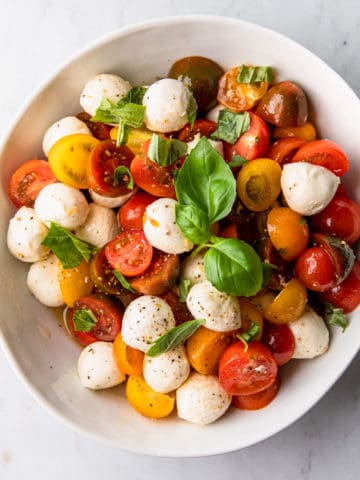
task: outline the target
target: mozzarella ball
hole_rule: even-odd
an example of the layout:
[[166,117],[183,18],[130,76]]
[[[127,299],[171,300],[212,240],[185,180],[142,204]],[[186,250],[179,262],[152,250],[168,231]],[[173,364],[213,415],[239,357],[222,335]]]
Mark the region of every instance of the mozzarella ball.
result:
[[100,206],[95,203],[91,203],[89,206],[89,213],[84,223],[74,230],[75,235],[79,238],[87,242],[100,248],[102,247],[116,236],[119,231],[116,214],[112,209]]
[[283,166],[281,178],[281,188],[287,204],[293,211],[306,216],[313,215],[323,210],[333,198],[340,182],[340,178],[324,167],[305,162],[295,162]]
[[50,254],[49,248],[43,245],[42,242],[48,233],[48,229],[36,214],[34,209],[24,206],[17,211],[14,217],[10,220],[7,235],[7,245],[10,252],[16,258],[25,262],[35,262],[43,259]]
[[310,359],[325,353],[328,348],[329,342],[329,331],[324,321],[311,307],[307,306],[303,314],[296,320],[288,324],[295,338],[295,349],[292,358],[303,359]]
[[98,341],[86,346],[82,351],[79,357],[77,366],[78,374],[83,385],[90,389],[96,390],[108,388],[118,385],[124,381],[126,377],[124,373],[119,370],[113,355],[113,346],[112,342]]
[[52,307],[58,307],[64,305],[64,301],[60,286],[59,277],[60,262],[54,254],[52,254],[45,259],[34,263],[30,267],[27,277],[27,285],[32,294],[36,297],[38,301],[47,306]]
[[177,410],[179,418],[194,423],[204,425],[214,422],[226,412],[231,403],[231,397],[223,388],[220,384],[217,377],[210,375],[205,375],[193,372],[186,382],[176,390],[176,398]]
[[147,128],[152,131],[161,132],[170,132],[179,130],[188,123],[188,116],[187,111],[191,94],[190,90],[179,80],[165,78],[156,82],[149,87],[143,98],[143,105],[146,107],[144,120]]
[[59,183],[55,183],[46,186],[41,190],[35,201],[34,209],[38,216],[45,224],[49,226],[51,222],[55,222],[68,229],[74,229],[84,223],[89,212],[89,206],[84,195],[78,189]]
[[86,83],[80,97],[80,105],[86,112],[93,116],[95,115],[96,111],[100,104],[102,99],[106,98],[115,103],[116,103],[132,89],[131,84],[119,76],[118,75],[102,73],[97,75]]
[[124,342],[128,345],[136,349],[146,352],[154,341],[175,326],[175,319],[171,308],[167,302],[161,298],[156,296],[144,295],[132,301],[125,310],[122,322],[122,327],[121,334]]
[[111,208],[116,208],[121,206],[125,203],[136,193],[138,189],[134,188],[130,193],[116,197],[108,197],[101,195],[90,189],[89,188],[89,193],[92,200],[97,204],[104,207]]
[[218,120],[220,111],[224,109],[225,108],[224,105],[220,104],[218,104],[207,112],[206,116],[206,120],[207,119],[216,123],[218,123]]
[[76,134],[85,134],[92,135],[92,133],[88,127],[87,127],[86,123],[74,116],[68,116],[59,120],[50,126],[45,133],[43,140],[43,150],[46,156],[48,156],[50,150],[53,145],[60,139],[65,136]]
[[189,280],[192,285],[206,280],[205,270],[204,265],[204,253],[199,253],[193,257],[190,255],[185,258],[181,265],[181,270],[180,275],[183,280]]
[[144,356],[143,373],[146,383],[155,391],[161,393],[168,393],[178,388],[186,380],[190,373],[190,365],[186,355],[185,349],[183,345],[181,345],[169,351],[154,357]]
[[205,327],[211,330],[223,332],[234,330],[241,327],[241,314],[240,307],[237,297],[218,291],[209,281],[205,280],[192,286],[186,299],[187,307],[195,319],[205,319]]
[[[216,140],[208,139],[209,142],[214,149],[223,157],[224,155],[223,143],[220,141]],[[187,144],[188,146],[187,154],[191,153],[192,148],[193,150],[199,142],[201,138],[201,134],[197,134],[193,137],[195,138]]]
[[189,251],[193,248],[194,244],[185,237],[176,223],[175,216],[175,205],[177,204],[176,200],[168,198],[160,198],[146,207],[143,227],[145,235],[151,245],[169,254],[178,254]]

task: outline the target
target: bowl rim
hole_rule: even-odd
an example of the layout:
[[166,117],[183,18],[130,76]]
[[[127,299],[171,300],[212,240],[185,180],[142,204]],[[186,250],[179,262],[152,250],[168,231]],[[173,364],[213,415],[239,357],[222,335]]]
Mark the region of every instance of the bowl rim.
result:
[[[348,94],[352,95],[354,101],[360,104],[360,100],[354,91],[344,79],[331,67],[323,60],[303,45],[287,36],[272,29],[252,22],[225,15],[201,14],[187,14],[160,17],[149,19],[126,25],[102,35],[89,42],[83,47],[78,49],[64,60],[41,82],[30,93],[8,122],[8,126],[0,136],[0,157],[17,123],[35,100],[59,75],[66,68],[74,62],[93,50],[122,37],[145,29],[191,22],[205,23],[210,20],[239,26],[243,25],[249,28],[255,28],[305,51],[320,63],[342,83]],[[221,449],[221,445],[214,447],[207,452],[189,453],[169,451],[165,453],[159,451],[152,446],[148,448],[128,448],[115,441],[93,432],[71,420],[50,402],[28,378],[17,359],[7,338],[0,328],[0,345],[13,370],[20,379],[37,402],[61,422],[77,433],[84,435],[102,443],[129,452],[159,457],[180,458],[192,458],[224,454],[252,446],[263,441],[284,430],[300,419],[305,414],[331,389],[349,366],[359,351],[360,347],[347,358],[347,362],[338,370],[336,376],[332,378],[330,383],[325,385],[320,396],[308,402],[304,402],[304,406],[298,409],[289,422],[286,416],[278,421],[272,428],[268,428],[265,433],[260,432],[255,441],[234,443],[233,447]]]

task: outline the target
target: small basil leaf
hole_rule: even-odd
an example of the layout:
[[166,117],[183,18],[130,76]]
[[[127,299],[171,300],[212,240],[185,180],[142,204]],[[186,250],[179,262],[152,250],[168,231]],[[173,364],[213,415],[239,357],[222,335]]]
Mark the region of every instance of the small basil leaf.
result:
[[211,134],[211,138],[217,140],[223,140],[229,143],[234,144],[243,133],[247,131],[250,125],[250,116],[248,112],[236,113],[230,111],[226,109],[224,109],[219,112],[218,123],[217,129]]
[[128,128],[124,121],[121,119],[119,120],[117,136],[116,141],[116,146],[121,146],[121,145],[126,143],[128,138]]
[[131,190],[134,188],[134,181],[130,171],[128,167],[124,166],[119,166],[115,168],[114,173],[114,182],[115,186],[119,185],[122,178],[125,175],[129,178],[127,188]]
[[98,322],[97,318],[91,309],[87,307],[83,307],[80,309],[74,311],[73,319],[75,331],[89,332]]
[[100,122],[108,124],[115,124],[119,122],[119,117],[116,111],[117,105],[109,100],[107,97],[103,97],[94,115],[90,120],[94,122]]
[[186,341],[199,327],[205,323],[205,320],[201,319],[201,320],[196,319],[185,322],[178,326],[170,330],[156,340],[146,353],[147,356],[154,357],[166,352],[175,348]]
[[188,279],[183,279],[181,276],[179,283],[179,301],[181,302],[185,302],[191,287],[191,281]]
[[239,155],[233,155],[232,158],[228,164],[231,167],[235,167],[242,166],[247,163],[248,163],[248,160],[245,158]]
[[186,143],[176,139],[164,139],[159,135],[153,134],[149,147],[148,152],[148,157],[153,161],[161,166],[168,166],[172,164],[187,153],[187,149],[188,147]]
[[207,215],[203,211],[192,205],[185,205],[177,203],[175,207],[176,218],[176,222],[183,234],[189,239],[196,244],[202,244],[207,242],[210,238],[212,234],[210,230],[210,224]]
[[349,320],[348,319],[344,314],[343,309],[334,307],[333,305],[327,302],[324,302],[325,308],[326,308],[325,313],[325,318],[329,325],[337,326],[341,328],[342,328],[343,333],[345,331],[349,324]]
[[120,271],[116,270],[113,271],[114,275],[125,289],[126,289],[132,293],[136,293],[136,292],[131,286],[129,283],[121,273]]
[[[91,120],[111,124],[118,124],[119,122],[134,128],[138,128],[142,126],[144,120],[145,106],[134,103],[124,103],[120,105],[115,104],[106,98],[103,98],[100,104]],[[124,142],[119,140],[119,133],[118,135],[118,145]],[[118,127],[123,128],[121,124]]]
[[239,67],[239,71],[237,77],[237,83],[245,83],[247,84],[259,82],[266,82],[270,83],[273,79],[273,72],[271,66],[249,66],[244,64]]
[[252,320],[249,330],[245,332],[236,335],[238,339],[242,341],[244,343],[244,347],[245,353],[248,349],[248,342],[250,342],[254,340],[259,333],[260,331],[260,327],[258,323],[253,321]]
[[191,126],[192,127],[193,127],[196,119],[197,111],[197,104],[195,99],[192,93],[191,93],[188,100],[187,114],[188,120]]
[[143,99],[144,96],[147,90],[147,88],[142,86],[136,86],[131,89],[124,97],[119,100],[116,105],[120,107],[127,103],[132,103],[140,105],[142,105]]

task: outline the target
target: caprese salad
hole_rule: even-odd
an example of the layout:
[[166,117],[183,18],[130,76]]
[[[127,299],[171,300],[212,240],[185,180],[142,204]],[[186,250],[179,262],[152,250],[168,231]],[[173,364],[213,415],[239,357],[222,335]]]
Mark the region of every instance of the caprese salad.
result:
[[317,139],[316,126],[308,120],[308,102],[302,87],[290,81],[274,82],[272,67],[240,65],[225,71],[211,59],[194,56],[175,61],[167,76],[147,86],[133,86],[119,75],[102,73],[87,81],[80,96],[81,113],[57,120],[43,135],[44,159],[30,159],[18,167],[9,181],[9,198],[18,209],[8,225],[7,244],[12,256],[30,265],[26,282],[30,291],[44,306],[64,307],[66,322],[73,337],[83,347],[76,367],[83,386],[95,390],[109,388],[126,381],[125,393],[130,404],[142,415],[152,418],[166,417],[176,409],[179,418],[203,425],[219,419],[231,407],[254,410],[267,406],[279,392],[281,367],[293,359],[311,359],[325,353],[329,347],[329,324],[347,328],[346,315],[360,304],[360,263],[354,254],[354,245],[360,236],[360,207],[348,194],[340,179],[349,169],[349,159],[340,146],[328,139]]

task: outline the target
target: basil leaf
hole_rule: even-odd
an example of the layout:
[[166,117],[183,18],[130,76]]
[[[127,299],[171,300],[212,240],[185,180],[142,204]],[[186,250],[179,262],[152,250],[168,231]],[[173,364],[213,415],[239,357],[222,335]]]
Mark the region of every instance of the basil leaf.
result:
[[179,287],[179,301],[181,302],[185,302],[191,287],[191,281],[188,279],[184,279],[181,277],[180,276]]
[[153,134],[149,147],[148,152],[148,157],[153,161],[161,166],[168,166],[172,164],[187,153],[187,149],[188,147],[186,143],[176,139],[170,139],[168,140],[163,138],[159,135]]
[[123,287],[132,293],[136,293],[136,291],[132,288],[130,284],[121,273],[120,271],[116,270],[113,271],[114,275],[118,280]]
[[154,357],[166,352],[175,348],[187,340],[199,327],[205,323],[204,319],[198,320],[197,319],[185,322],[178,326],[173,328],[157,339],[149,349],[146,353],[147,356]]
[[119,117],[116,111],[117,105],[107,98],[103,97],[94,115],[90,120],[96,122],[100,122],[108,124],[115,124],[119,122]]
[[348,319],[344,314],[343,309],[334,307],[333,305],[327,302],[324,302],[325,308],[326,308],[325,313],[325,318],[329,325],[331,325],[341,327],[343,332],[344,332],[349,325],[349,321]]
[[244,343],[244,347],[245,353],[248,349],[248,342],[250,342],[254,340],[260,331],[260,327],[258,323],[253,321],[252,320],[249,330],[246,332],[241,333],[236,335],[239,340],[240,340]]
[[73,319],[74,325],[76,331],[88,332],[97,324],[98,320],[92,310],[88,307],[83,307],[80,309],[74,311]]
[[237,239],[224,239],[213,244],[206,253],[204,257],[204,264],[206,277],[218,290],[236,296],[253,296],[262,288],[263,280],[263,270],[260,258],[252,247],[244,241]]
[[228,164],[231,167],[235,167],[242,166],[247,163],[248,163],[248,160],[245,158],[239,155],[233,155],[232,158]]
[[92,255],[98,248],[78,238],[69,231],[55,222],[51,222],[49,230],[42,244],[48,246],[50,249],[57,257],[60,261],[64,269],[74,268],[80,264],[84,258],[88,262]]
[[176,194],[178,201],[182,204],[195,206],[204,212],[208,217],[210,224],[223,218],[230,213],[231,209],[236,197],[236,182],[230,168],[224,160],[212,146],[206,137],[202,137],[194,149],[192,149],[183,166],[180,170],[175,181]]
[[114,173],[114,183],[116,187],[120,184],[121,178],[125,175],[129,177],[127,188],[131,190],[134,188],[134,181],[130,171],[128,167],[124,166],[119,166],[115,168]]
[[142,105],[143,101],[143,98],[147,90],[147,88],[142,86],[135,86],[123,97],[119,100],[116,105],[118,106],[122,106],[127,103],[132,103],[140,105]]
[[128,136],[128,128],[124,121],[120,119],[119,122],[118,127],[118,131],[116,141],[116,146],[120,146],[125,143],[127,142]]
[[247,131],[250,125],[250,116],[248,112],[236,113],[229,111],[231,110],[224,109],[219,112],[217,129],[211,134],[211,138],[217,140],[223,140],[229,143],[234,144],[243,133]]
[[191,205],[185,205],[177,203],[175,207],[176,218],[176,222],[183,234],[189,239],[196,244],[202,244],[207,242],[212,235],[208,218],[206,214],[195,206]]
[[193,127],[196,119],[197,111],[197,104],[195,99],[192,93],[191,93],[188,100],[187,113],[188,120],[191,126],[192,127]]
[[270,83],[273,79],[273,72],[271,66],[249,66],[244,64],[239,67],[239,71],[237,77],[237,83],[243,83],[247,84],[259,82],[266,82]]
[[106,98],[103,98],[95,114],[91,119],[91,121],[97,121],[109,124],[114,124],[119,123],[121,119],[125,124],[137,129],[142,126],[144,120],[145,106],[134,103],[124,103],[120,105],[115,104]]

